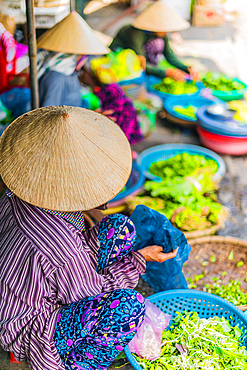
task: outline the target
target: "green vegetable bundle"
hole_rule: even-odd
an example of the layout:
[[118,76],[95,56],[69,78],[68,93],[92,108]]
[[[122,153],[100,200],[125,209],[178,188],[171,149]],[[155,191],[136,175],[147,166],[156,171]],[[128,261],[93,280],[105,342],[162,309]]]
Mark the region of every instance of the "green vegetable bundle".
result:
[[213,72],[207,72],[202,79],[202,81],[205,86],[214,90],[223,91],[231,91],[238,90],[244,88],[244,85],[236,81],[232,78],[227,76],[226,75]]
[[222,281],[218,278],[213,278],[214,282],[213,284],[205,284],[204,291],[211,293],[223,298],[236,305],[247,305],[247,295],[245,291],[241,288],[241,282],[240,282],[236,280],[232,280],[227,284],[222,285]]
[[176,81],[173,79],[169,77],[165,77],[161,82],[161,83],[154,85],[153,88],[161,92],[171,94],[177,95],[188,94],[192,94],[199,90],[196,86],[194,81],[188,83],[186,82],[180,81]]
[[[197,182],[202,189],[198,189],[193,183],[193,177],[191,181],[180,177],[176,177],[172,180],[164,180],[158,183],[150,181],[146,182],[143,188],[150,193],[151,197],[154,197],[157,202],[157,197],[162,199],[164,202],[164,207],[162,213],[178,228],[185,231],[202,230],[218,223],[219,218],[223,210],[223,206],[215,201],[214,193],[205,196],[204,191],[213,191],[214,187],[212,180],[208,176],[208,181],[205,181],[205,185],[201,182]],[[161,211],[155,208],[156,211]]]
[[217,162],[200,155],[191,155],[185,152],[169,159],[165,161],[159,161],[152,164],[149,170],[151,173],[162,178],[162,182],[147,181],[144,186],[146,194],[135,197],[129,201],[129,206],[130,210],[134,209],[136,205],[143,204],[165,215],[172,223],[176,227],[184,231],[203,230],[217,224],[223,212],[223,206],[216,201],[216,186],[212,179],[218,168]]
[[231,326],[229,322],[224,318],[215,317],[206,319],[204,318],[200,319],[196,312],[192,312],[183,314],[179,313],[169,331],[164,331],[161,353],[161,357],[153,362],[141,358],[135,355],[135,357],[141,367],[146,370],[187,370],[194,369],[217,370],[235,369],[236,370],[247,370],[247,351],[243,345],[241,337],[242,333],[238,326]]

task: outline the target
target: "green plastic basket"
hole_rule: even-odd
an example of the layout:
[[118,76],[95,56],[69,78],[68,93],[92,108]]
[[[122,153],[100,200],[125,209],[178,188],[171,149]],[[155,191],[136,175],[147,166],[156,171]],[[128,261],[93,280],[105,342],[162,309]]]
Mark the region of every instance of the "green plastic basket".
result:
[[235,78],[232,80],[241,83],[244,87],[241,89],[236,90],[228,91],[212,90],[212,95],[224,101],[229,101],[242,99],[244,95],[247,91],[247,85],[242,81],[236,78]]

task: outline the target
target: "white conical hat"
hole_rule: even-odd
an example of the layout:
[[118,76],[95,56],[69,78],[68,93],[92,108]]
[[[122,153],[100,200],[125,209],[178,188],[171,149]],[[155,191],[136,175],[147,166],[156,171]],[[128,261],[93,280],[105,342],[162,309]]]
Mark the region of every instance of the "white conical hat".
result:
[[37,44],[38,48],[44,49],[56,52],[60,52],[67,53],[85,55],[103,55],[109,53],[109,49],[104,45],[101,42],[95,35],[93,31],[80,15],[76,12],[72,11],[69,15],[46,32],[37,40]]
[[7,187],[16,195],[23,200],[38,207],[60,211],[86,211],[104,204],[113,198],[122,190],[130,175],[132,164],[132,158],[130,145],[125,135],[118,125],[106,117],[93,111],[77,107],[59,106],[53,106],[36,109],[16,118],[4,132],[0,140],[0,174]]
[[184,19],[174,10],[169,6],[162,0],[158,0],[142,13],[138,16],[136,18],[133,23],[133,27],[140,29],[153,32],[167,32],[180,31],[189,28],[191,24]]

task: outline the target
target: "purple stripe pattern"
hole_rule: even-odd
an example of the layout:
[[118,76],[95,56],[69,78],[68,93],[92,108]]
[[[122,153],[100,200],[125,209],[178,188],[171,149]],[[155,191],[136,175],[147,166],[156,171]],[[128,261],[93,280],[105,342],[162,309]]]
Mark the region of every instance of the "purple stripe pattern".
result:
[[27,360],[29,368],[36,370],[64,370],[64,366],[57,351],[53,338],[59,312],[64,305],[105,292],[109,292],[116,289],[133,289],[137,284],[140,274],[144,274],[146,265],[143,257],[137,252],[132,252],[109,267],[102,270],[100,275],[96,271],[98,256],[99,242],[97,238],[99,227],[99,223],[83,233],[61,217],[50,214],[41,209],[27,203],[15,196],[9,197],[5,193],[0,199],[0,343],[4,350],[14,352],[16,359],[20,361]]

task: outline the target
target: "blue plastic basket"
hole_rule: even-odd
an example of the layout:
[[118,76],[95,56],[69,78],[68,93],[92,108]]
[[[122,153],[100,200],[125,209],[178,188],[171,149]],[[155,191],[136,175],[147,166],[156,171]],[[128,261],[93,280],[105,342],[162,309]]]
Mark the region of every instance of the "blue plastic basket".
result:
[[109,207],[113,207],[118,206],[124,203],[126,198],[133,195],[133,196],[137,194],[142,188],[144,184],[145,180],[145,178],[139,165],[134,161],[133,161],[131,174],[126,184],[126,189],[115,196],[109,203]]
[[167,112],[171,115],[180,119],[189,121],[193,122],[197,122],[197,118],[192,118],[185,115],[178,113],[173,109],[177,106],[183,106],[181,107],[185,108],[188,106],[193,106],[197,108],[198,108],[211,105],[216,103],[215,102],[209,99],[204,98],[200,96],[190,96],[186,95],[185,97],[181,96],[178,97],[178,99],[175,95],[174,98],[166,100],[164,103],[164,107]]
[[166,93],[156,90],[153,86],[160,83],[162,80],[161,78],[154,76],[150,75],[148,76],[147,77],[147,83],[146,81],[147,89],[148,91],[159,96],[162,100],[165,100],[176,97],[178,98],[183,97],[187,97],[196,96],[201,93],[200,92],[201,90],[204,86],[201,82],[196,83],[196,85],[198,88],[198,89],[195,93],[191,94],[187,94],[177,95]]
[[164,144],[162,145],[154,146],[142,152],[137,159],[137,162],[141,168],[144,174],[148,179],[153,180],[158,182],[163,180],[161,178],[154,175],[149,172],[149,169],[152,163],[162,160],[166,160],[184,152],[194,155],[203,155],[207,158],[214,159],[218,164],[218,170],[215,174],[213,180],[216,181],[220,180],[224,176],[226,169],[225,164],[223,160],[219,155],[212,151],[208,149],[199,146],[187,144]]
[[137,78],[133,79],[126,80],[120,81],[118,83],[122,88],[127,96],[132,99],[138,99],[143,97],[146,92],[146,75],[144,71],[141,76]]
[[247,137],[247,124],[243,124],[234,119],[221,120],[213,117],[208,114],[207,111],[207,107],[202,107],[198,109],[196,114],[198,118],[198,125],[210,132],[220,135],[239,137]]
[[[197,312],[200,318],[208,318],[217,316],[222,317],[228,320],[232,326],[237,326],[243,330],[242,340],[245,347],[247,348],[247,316],[235,306],[227,301],[215,295],[195,290],[170,290],[172,291],[163,292],[152,295],[148,299],[157,306],[164,312],[171,315],[171,321],[176,317],[176,312],[193,311]],[[137,370],[143,370],[134,357],[127,346],[125,348],[125,352],[128,359],[133,368]]]

